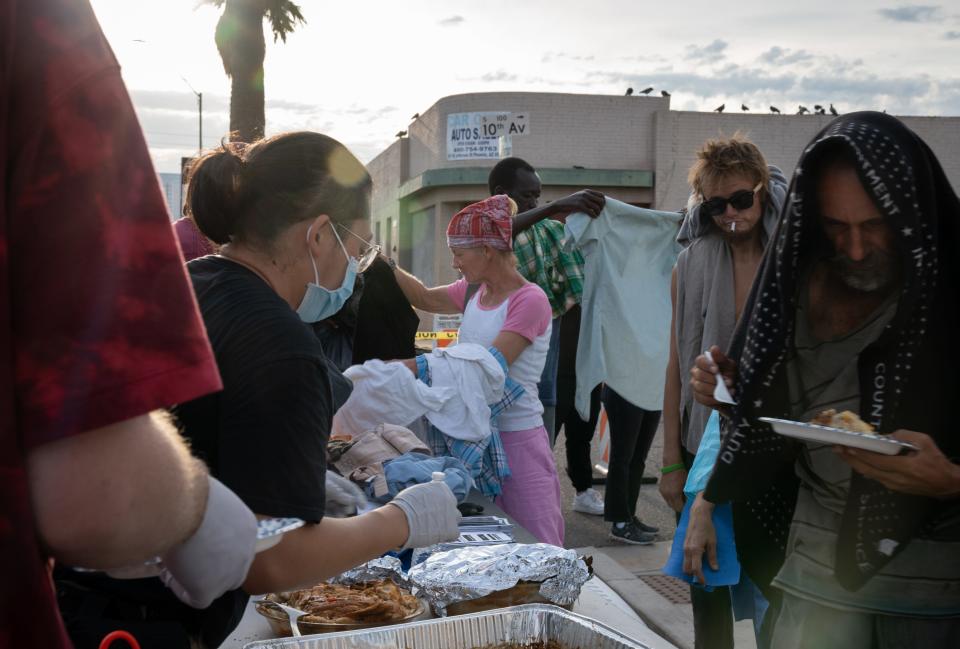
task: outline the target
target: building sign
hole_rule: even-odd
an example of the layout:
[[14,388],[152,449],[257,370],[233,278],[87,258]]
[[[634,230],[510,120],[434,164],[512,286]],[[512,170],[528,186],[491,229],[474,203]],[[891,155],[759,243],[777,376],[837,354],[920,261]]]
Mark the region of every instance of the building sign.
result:
[[492,159],[499,159],[502,139],[529,133],[529,115],[525,113],[513,113],[505,111],[491,111],[489,112],[457,113],[447,115],[447,160]]

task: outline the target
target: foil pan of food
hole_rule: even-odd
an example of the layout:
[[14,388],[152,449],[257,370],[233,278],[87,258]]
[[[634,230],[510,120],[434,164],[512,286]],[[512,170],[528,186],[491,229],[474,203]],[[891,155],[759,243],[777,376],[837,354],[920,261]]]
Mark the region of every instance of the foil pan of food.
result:
[[531,604],[472,614],[358,631],[343,632],[307,637],[259,641],[245,645],[245,649],[528,649],[650,649],[648,645],[630,638],[603,624],[552,605]]
[[428,614],[425,604],[406,589],[389,580],[382,580],[363,584],[320,584],[311,588],[268,595],[255,604],[255,610],[267,619],[274,633],[283,636],[292,635],[287,614],[277,607],[271,606],[269,602],[278,602],[306,612],[297,622],[300,632],[305,635],[389,625],[417,619]]
[[[565,606],[572,605],[579,596],[581,588],[591,575],[590,566],[575,551],[548,544],[536,543],[532,544],[507,544],[460,548],[434,554],[421,563],[411,568],[407,576],[416,594],[429,602],[435,614],[444,616],[451,605],[489,597],[496,594],[517,589],[533,592],[539,601]],[[500,606],[522,603],[514,595]],[[453,613],[468,612],[460,610]]]

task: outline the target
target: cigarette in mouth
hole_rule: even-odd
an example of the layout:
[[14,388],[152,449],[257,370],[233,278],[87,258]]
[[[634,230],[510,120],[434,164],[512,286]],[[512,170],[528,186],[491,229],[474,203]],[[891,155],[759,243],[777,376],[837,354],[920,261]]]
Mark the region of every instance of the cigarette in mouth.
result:
[[730,230],[731,232],[735,232],[736,228],[736,222],[731,222],[730,226]]

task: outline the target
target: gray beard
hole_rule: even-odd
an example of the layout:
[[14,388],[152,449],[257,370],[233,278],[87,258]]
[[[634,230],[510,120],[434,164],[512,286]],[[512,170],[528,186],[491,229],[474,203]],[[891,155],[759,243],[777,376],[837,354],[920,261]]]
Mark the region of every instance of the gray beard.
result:
[[887,288],[895,282],[898,276],[897,260],[895,256],[885,252],[873,251],[863,260],[857,263],[838,253],[828,260],[834,274],[849,288],[862,292],[876,292]]

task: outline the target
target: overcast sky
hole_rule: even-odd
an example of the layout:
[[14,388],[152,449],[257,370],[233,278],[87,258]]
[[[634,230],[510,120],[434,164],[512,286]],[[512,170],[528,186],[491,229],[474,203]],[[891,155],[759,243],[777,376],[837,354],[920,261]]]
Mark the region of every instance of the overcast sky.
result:
[[[605,0],[473,0],[354,0],[350,2],[300,1],[307,22],[283,43],[268,41],[265,71],[268,133],[294,129],[315,129],[340,139],[366,162],[386,147],[416,112],[422,112],[444,95],[490,91],[540,91],[623,95],[626,87],[668,89],[673,110],[710,110],[724,102],[730,110],[745,102],[754,112],[767,112],[770,104],[792,113],[801,105],[834,103],[841,112],[868,108],[909,115],[960,115],[960,5],[954,0],[935,5],[861,0],[809,0],[799,3],[741,0],[737,2]],[[91,0],[100,22],[118,58],[159,171],[179,171],[179,158],[197,149],[197,102],[187,83],[204,95],[204,146],[215,145],[228,127],[229,86],[212,38],[219,11],[196,0]]]

